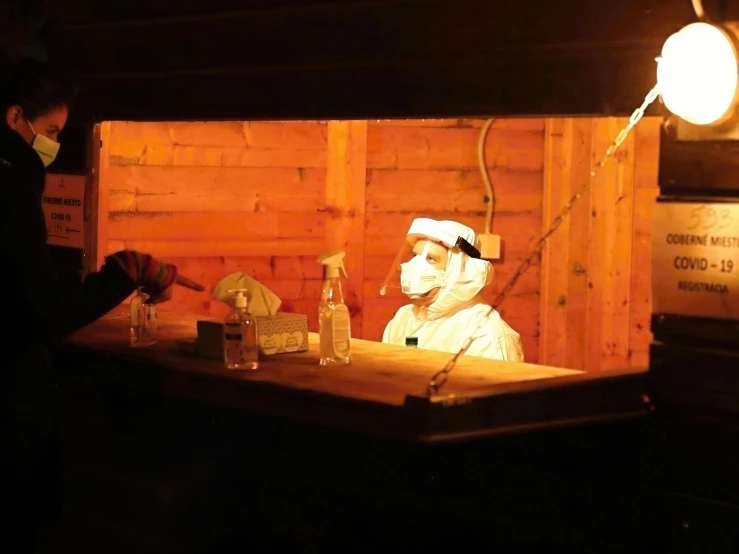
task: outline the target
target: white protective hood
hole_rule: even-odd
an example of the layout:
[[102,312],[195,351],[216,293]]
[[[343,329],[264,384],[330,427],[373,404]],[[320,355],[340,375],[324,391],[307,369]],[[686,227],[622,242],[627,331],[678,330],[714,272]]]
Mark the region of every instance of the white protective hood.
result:
[[480,248],[474,229],[457,222],[448,220],[439,221],[427,218],[418,218],[413,221],[407,234],[408,242],[411,249],[419,239],[430,239],[443,243],[449,250],[445,283],[440,289],[433,302],[428,307],[421,307],[421,316],[429,320],[433,320],[450,315],[470,303],[492,280],[494,271],[489,261],[471,257],[460,249],[457,245],[460,238],[476,248]]

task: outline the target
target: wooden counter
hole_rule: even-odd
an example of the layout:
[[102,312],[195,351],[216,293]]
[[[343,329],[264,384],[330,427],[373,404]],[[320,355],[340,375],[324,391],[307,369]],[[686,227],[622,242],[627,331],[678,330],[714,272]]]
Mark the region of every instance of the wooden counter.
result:
[[685,502],[684,497],[726,500],[725,480],[711,474],[711,459],[700,462],[678,450],[688,433],[710,436],[711,428],[669,424],[670,409],[649,410],[646,372],[588,373],[536,366],[464,358],[437,399],[425,397],[428,378],[448,360],[446,355],[354,340],[351,366],[320,368],[314,336],[309,352],[265,359],[258,372],[228,372],[218,363],[174,351],[175,339],[195,336],[195,318],[161,312],[159,344],[146,349],[129,348],[126,312],[114,313],[72,337],[58,352],[66,509],[64,548],[44,553],[71,552],[206,554],[247,550],[251,552],[427,552],[442,545],[469,551],[484,544],[495,552],[617,552],[621,553],[688,552],[673,547],[674,531],[686,520],[707,545],[714,536],[727,536],[724,521],[735,522],[729,509],[716,515],[704,500]]
[[[195,337],[197,317],[160,312],[159,342],[151,347],[136,349],[128,347],[128,312],[118,310],[73,336],[62,351],[68,366],[91,365],[107,378],[122,384],[212,403],[381,435],[434,442],[514,430],[522,427],[548,425],[588,417],[643,412],[643,372],[587,374],[578,371],[520,363],[500,362],[470,357],[462,357],[439,396],[430,399],[425,393],[429,378],[449,360],[449,354],[393,346],[355,339],[352,344],[353,363],[349,366],[319,367],[318,336],[311,333],[308,352],[272,356],[262,359],[258,371],[235,372],[224,369],[221,363],[176,351],[175,340]],[[615,392],[609,399],[599,392],[584,401],[572,399],[593,390],[593,385],[613,387]]]

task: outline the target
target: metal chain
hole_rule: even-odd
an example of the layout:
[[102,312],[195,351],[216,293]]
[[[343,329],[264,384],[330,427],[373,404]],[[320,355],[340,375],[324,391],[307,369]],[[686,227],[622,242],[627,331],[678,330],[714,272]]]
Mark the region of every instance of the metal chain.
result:
[[646,96],[641,106],[633,112],[628,122],[619,132],[616,137],[606,150],[600,161],[591,168],[588,179],[584,183],[570,199],[562,210],[555,218],[549,228],[541,237],[528,255],[522,262],[512,277],[496,296],[489,311],[481,318],[472,334],[465,342],[461,349],[448,361],[446,365],[433,376],[429,382],[426,393],[430,396],[438,393],[440,389],[448,380],[449,373],[453,370],[460,356],[464,354],[472,344],[477,331],[481,329],[491,315],[509,294],[516,284],[519,278],[525,273],[532,263],[541,253],[547,241],[558,228],[571,211],[574,205],[581,197],[589,187],[598,173],[604,166],[608,158],[619,148],[635,125],[641,120],[647,107],[656,99],[659,93],[657,85]]

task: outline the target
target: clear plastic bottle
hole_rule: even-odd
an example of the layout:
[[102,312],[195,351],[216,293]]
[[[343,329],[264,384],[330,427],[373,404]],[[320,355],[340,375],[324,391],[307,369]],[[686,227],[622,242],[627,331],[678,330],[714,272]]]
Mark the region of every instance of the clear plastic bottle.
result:
[[346,274],[343,264],[345,252],[333,252],[319,256],[319,262],[325,266],[325,275],[319,307],[319,327],[320,361],[321,366],[350,364],[351,360],[351,323],[349,310],[344,301],[341,280],[341,273]]
[[259,357],[257,326],[256,319],[247,311],[246,289],[235,289],[228,292],[234,296],[234,308],[226,317],[224,321],[223,332],[224,361],[226,369],[233,370],[255,370],[259,367],[258,355]]
[[158,320],[157,322],[157,309],[155,304],[147,303],[149,297],[140,287],[132,298],[130,304],[130,347],[141,347],[150,346],[157,343]]

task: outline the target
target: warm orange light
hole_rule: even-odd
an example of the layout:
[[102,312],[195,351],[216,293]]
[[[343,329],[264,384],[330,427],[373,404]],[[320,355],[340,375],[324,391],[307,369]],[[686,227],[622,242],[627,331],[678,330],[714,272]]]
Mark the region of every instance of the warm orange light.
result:
[[738,71],[737,54],[732,37],[724,30],[714,25],[699,22],[688,25],[668,38],[662,49],[662,56],[658,59],[657,78],[660,94],[665,105],[672,113],[689,122],[698,125],[707,125],[718,122],[728,115],[735,105],[738,79]]

